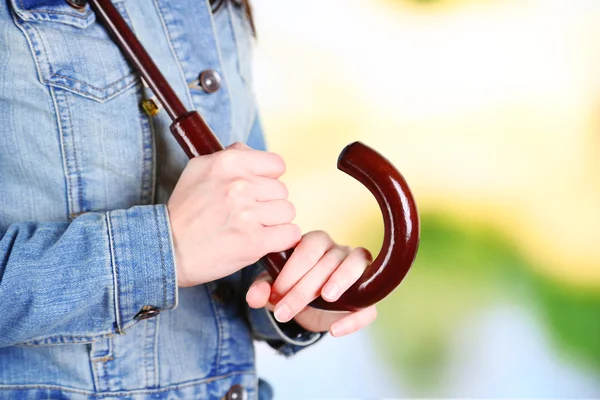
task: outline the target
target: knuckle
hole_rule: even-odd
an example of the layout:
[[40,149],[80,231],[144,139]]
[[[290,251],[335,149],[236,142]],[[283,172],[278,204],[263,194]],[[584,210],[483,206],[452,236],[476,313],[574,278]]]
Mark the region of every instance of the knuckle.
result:
[[252,221],[253,217],[253,214],[251,210],[245,209],[244,209],[237,211],[236,216],[236,218],[237,222],[243,225],[247,224],[248,222]]
[[237,161],[239,157],[238,152],[234,149],[232,150],[226,150],[219,152],[217,157],[215,161],[215,171],[218,172],[223,171],[228,172],[233,170]]
[[358,247],[354,249],[353,248],[352,252],[357,254],[361,259],[366,260],[367,264],[363,267],[365,268],[373,261],[373,257],[370,251],[367,249],[363,247]]
[[289,190],[285,184],[286,183],[280,182],[282,181],[277,181],[280,185],[281,197],[284,199],[288,199],[289,197]]
[[240,142],[236,142],[227,147],[229,148],[227,149],[234,149],[238,150],[246,148],[247,146]]
[[235,179],[228,185],[227,192],[227,197],[237,199],[242,198],[244,194],[248,190],[249,182],[244,179]]
[[301,240],[302,236],[301,230],[300,229],[298,225],[294,224],[289,224],[289,228],[288,232],[290,240],[291,241],[295,243]]
[[284,173],[286,169],[286,165],[284,159],[279,155],[275,153],[268,153],[269,156],[276,167],[280,170],[282,174]]
[[288,301],[286,302],[294,309],[300,309],[307,305],[311,300],[308,294],[303,291],[296,289],[292,289],[286,296]]
[[350,246],[342,245],[335,245],[334,248],[338,253],[342,255],[343,258],[346,258],[351,254],[353,250]]
[[293,203],[289,202],[290,201],[285,201],[284,204],[284,209],[289,221],[291,221],[296,218],[296,209]]
[[320,230],[316,230],[307,234],[307,240],[313,241],[316,242],[330,242],[331,240],[329,234],[324,231]]

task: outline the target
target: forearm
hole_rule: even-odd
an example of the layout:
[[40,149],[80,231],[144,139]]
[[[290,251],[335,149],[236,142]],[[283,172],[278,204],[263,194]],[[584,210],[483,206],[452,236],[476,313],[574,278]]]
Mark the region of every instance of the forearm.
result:
[[134,207],[127,210],[84,214],[70,223],[16,223],[9,226],[0,241],[0,347],[26,342],[44,343],[53,341],[59,337],[62,342],[83,342],[100,336],[122,333],[136,321],[135,316],[145,307],[160,309],[174,308],[176,304],[176,276],[166,208],[160,205]]

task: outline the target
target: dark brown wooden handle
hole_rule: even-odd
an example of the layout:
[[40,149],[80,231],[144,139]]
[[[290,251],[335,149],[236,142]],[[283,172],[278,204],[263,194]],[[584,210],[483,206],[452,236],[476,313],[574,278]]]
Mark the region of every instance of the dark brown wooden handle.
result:
[[[407,184],[403,177],[388,160],[369,147],[358,141],[347,146],[341,153],[338,160],[338,168],[358,180],[370,190],[376,198],[383,214],[385,234],[381,251],[359,280],[336,302],[330,303],[320,298],[311,303],[313,307],[335,311],[353,311],[367,307],[380,301],[391,293],[403,280],[413,263],[416,255],[419,242],[420,230],[419,219],[415,201]],[[173,120],[170,130],[187,155],[191,158],[223,150],[223,146],[197,111],[187,111],[157,67],[116,9],[109,0],[90,0],[90,4],[118,45],[146,81]],[[292,250],[287,252],[268,254],[259,261],[274,279],[278,276]]]
[[[338,168],[358,180],[369,189],[376,198],[382,211],[385,231],[382,247],[379,254],[357,282],[335,302],[331,303],[319,298],[310,304],[314,307],[334,311],[355,311],[377,303],[390,294],[402,281],[413,264],[417,252],[420,236],[420,223],[415,201],[407,184],[403,177],[390,162],[374,150],[360,142],[354,142],[346,147],[341,153],[338,159]],[[291,251],[267,255],[262,261],[270,275],[275,278],[279,273]]]

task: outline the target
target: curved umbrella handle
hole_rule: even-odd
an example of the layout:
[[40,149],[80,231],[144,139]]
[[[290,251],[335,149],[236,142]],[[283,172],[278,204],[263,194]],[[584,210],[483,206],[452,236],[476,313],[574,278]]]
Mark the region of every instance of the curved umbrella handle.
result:
[[[370,190],[377,200],[383,215],[385,233],[381,251],[371,265],[367,267],[360,279],[335,302],[327,302],[321,297],[311,303],[312,307],[334,311],[354,311],[377,303],[390,294],[402,281],[411,267],[416,256],[420,238],[420,222],[414,198],[404,178],[389,161],[374,150],[360,142],[354,142],[346,147],[341,153],[338,159],[338,168],[359,181]],[[268,254],[262,261],[271,276],[276,278],[291,252]]]
[[[338,168],[363,183],[375,195],[383,214],[385,234],[381,252],[360,278],[338,301],[330,303],[320,298],[311,303],[313,307],[336,311],[353,311],[373,305],[387,296],[401,283],[414,261],[418,247],[420,231],[418,215],[414,199],[403,177],[389,161],[372,149],[359,142],[355,142],[344,149],[338,158]],[[184,106],[153,61],[110,0],[89,0],[90,4],[122,51],[144,78],[173,121],[170,130],[186,154],[191,158],[224,150],[222,145],[198,112],[186,110]],[[276,278],[284,266],[290,251],[265,255],[261,262],[272,277]]]

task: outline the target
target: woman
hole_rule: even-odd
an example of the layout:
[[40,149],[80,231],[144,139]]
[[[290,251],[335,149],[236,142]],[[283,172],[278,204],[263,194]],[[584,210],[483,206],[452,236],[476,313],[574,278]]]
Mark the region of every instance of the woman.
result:
[[[189,161],[169,132],[170,121],[164,112],[154,113],[155,100],[99,23],[91,9],[83,0],[8,0],[0,4],[0,234],[0,398],[182,398],[213,399],[272,398],[267,384],[256,379],[253,340],[264,340],[287,357],[313,344],[327,333],[341,337],[367,325],[377,316],[374,306],[352,314],[329,313],[305,307],[319,295],[333,302],[358,278],[369,261],[367,251],[337,245],[322,231],[302,235],[293,223],[294,209],[280,180],[286,166],[280,157],[266,151],[252,88],[251,54],[253,35],[249,6],[240,0],[220,1],[114,0],[115,4],[188,108],[198,110],[224,145],[230,145],[225,151]],[[297,247],[280,276],[272,283],[254,263],[265,254]]]

